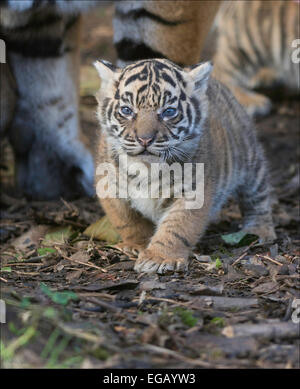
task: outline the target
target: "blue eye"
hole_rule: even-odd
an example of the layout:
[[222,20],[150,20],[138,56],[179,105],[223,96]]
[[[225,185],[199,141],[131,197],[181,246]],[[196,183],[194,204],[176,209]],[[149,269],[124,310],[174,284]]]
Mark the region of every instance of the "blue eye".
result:
[[122,106],[120,110],[123,115],[128,116],[132,116],[133,114],[132,108],[131,110],[129,107],[125,106],[123,108]]
[[177,114],[177,110],[174,108],[167,108],[166,110],[162,112],[161,117],[164,118],[169,118],[173,117]]

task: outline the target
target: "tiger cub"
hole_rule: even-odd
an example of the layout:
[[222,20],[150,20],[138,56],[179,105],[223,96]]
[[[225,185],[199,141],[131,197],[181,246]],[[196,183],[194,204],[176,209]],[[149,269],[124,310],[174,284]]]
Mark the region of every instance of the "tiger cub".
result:
[[[263,241],[270,241],[276,238],[272,221],[267,173],[262,147],[258,142],[252,122],[228,89],[211,77],[212,65],[208,62],[183,69],[166,59],[155,59],[138,61],[121,69],[105,61],[97,61],[95,65],[101,78],[101,86],[98,95],[98,113],[101,129],[97,154],[96,188],[102,206],[113,225],[124,240],[121,246],[125,251],[139,252],[134,269],[139,272],[160,273],[185,269],[193,248],[204,233],[208,224],[232,194],[238,194],[244,218],[244,229],[259,235]],[[203,202],[192,210],[189,204],[192,188],[183,186],[181,198],[175,188],[180,180],[170,179],[170,198],[152,196],[149,187],[161,182],[167,172],[166,166],[175,167],[185,169],[188,164],[197,170],[198,165],[204,166],[204,176],[203,195]],[[116,196],[99,195],[99,187],[107,177],[106,187],[113,181],[121,183]],[[123,188],[124,181],[139,188],[140,196],[133,196],[128,189],[127,195],[118,196]],[[108,177],[103,171],[108,169],[112,165],[118,173],[118,179]],[[198,186],[197,175],[189,174],[192,179],[192,187]],[[151,175],[159,169],[161,174]]]
[[299,10],[300,4],[293,0],[271,1],[254,1],[236,1],[224,2],[217,17],[218,35],[216,54],[214,58],[214,76],[229,87],[237,99],[246,109],[249,114],[253,116],[265,115],[271,110],[272,102],[264,93],[273,94],[277,93],[300,97],[299,72],[299,48],[297,50],[299,34]]

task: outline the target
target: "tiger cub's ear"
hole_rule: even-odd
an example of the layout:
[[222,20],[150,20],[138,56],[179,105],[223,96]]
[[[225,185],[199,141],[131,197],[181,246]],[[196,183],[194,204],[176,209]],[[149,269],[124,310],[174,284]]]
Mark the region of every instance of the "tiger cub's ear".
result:
[[185,70],[188,74],[190,81],[191,83],[192,81],[193,88],[192,90],[204,93],[206,91],[208,83],[213,67],[212,62],[208,61],[209,62],[200,63],[187,68],[185,68]]
[[105,60],[102,60],[94,62],[94,65],[100,77],[101,81],[101,89],[106,87],[114,81],[117,80],[118,76],[120,75],[121,69],[117,67],[111,63]]

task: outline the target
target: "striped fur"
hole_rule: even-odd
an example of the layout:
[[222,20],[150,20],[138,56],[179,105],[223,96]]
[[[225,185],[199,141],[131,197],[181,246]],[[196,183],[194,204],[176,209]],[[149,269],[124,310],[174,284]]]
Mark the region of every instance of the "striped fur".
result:
[[[18,12],[11,8],[1,8],[0,19],[0,29],[1,37],[6,42],[8,63],[1,65],[1,111],[4,110],[5,114],[1,116],[1,134],[7,133],[15,154],[16,164],[16,180],[21,191],[30,198],[39,199],[69,198],[79,195],[93,195],[93,185],[94,165],[91,153],[79,125],[77,84],[79,72],[79,49],[80,17],[75,15],[60,15],[54,7],[50,9],[39,7],[42,3],[34,2],[36,7],[27,11]],[[18,7],[29,5],[28,2],[11,2]]]
[[299,4],[293,0],[255,1],[234,1],[226,2],[221,8],[217,23],[219,34],[214,62],[215,66],[214,75],[228,86],[242,105],[244,105],[249,114],[253,116],[267,114],[271,108],[271,100],[263,94],[255,92],[256,90],[273,94],[277,92],[300,96],[299,64],[292,62],[292,52],[296,49],[291,45],[295,39],[300,38],[300,13]]
[[[118,170],[123,180],[140,182],[141,198],[100,198],[101,204],[113,224],[119,232],[123,240],[122,248],[140,251],[135,267],[137,271],[162,273],[169,270],[177,270],[185,267],[191,251],[203,234],[209,222],[219,211],[231,195],[237,194],[240,200],[241,209],[244,215],[244,230],[257,233],[263,241],[275,239],[271,213],[267,172],[262,149],[257,140],[253,126],[248,116],[227,88],[210,76],[211,68],[210,62],[183,69],[165,59],[139,61],[128,66],[122,70],[104,61],[95,63],[101,79],[101,88],[97,97],[99,102],[98,113],[101,129],[101,133],[97,155],[98,163],[107,162],[112,163]],[[118,164],[118,156],[128,156],[128,167],[137,162],[143,162],[147,173],[152,166],[160,167],[161,162],[192,163],[204,163],[204,204],[201,209],[185,210],[185,198],[175,198],[174,194],[175,182],[172,182],[170,198],[149,198],[148,185],[148,174],[128,175],[122,164]],[[162,117],[162,113],[171,106],[177,110],[176,115],[169,118]],[[124,111],[125,105],[133,112],[128,116]],[[96,176],[96,186],[103,176]],[[146,139],[147,143],[140,142]]]
[[[9,65],[1,65],[1,108],[5,109],[5,114],[1,118],[1,134],[7,129],[16,157],[18,184],[25,194],[34,198],[44,198],[71,197],[75,192],[91,194],[93,170],[93,163],[90,152],[86,148],[78,122],[78,94],[77,87],[78,77],[80,14],[101,2],[101,0],[0,0],[0,34],[7,44]],[[184,1],[160,2],[148,1],[116,1],[115,30],[114,39],[120,62],[125,63],[145,58],[164,57],[185,65],[196,63],[207,32],[221,1]]]
[[116,10],[114,18],[114,42],[118,56],[118,65],[123,66],[133,61],[150,58],[166,58],[180,65],[191,65],[199,62],[200,54],[202,48],[206,37],[221,2],[216,0],[202,1],[185,0],[165,1],[156,1],[143,0],[139,1],[122,1],[116,2]]

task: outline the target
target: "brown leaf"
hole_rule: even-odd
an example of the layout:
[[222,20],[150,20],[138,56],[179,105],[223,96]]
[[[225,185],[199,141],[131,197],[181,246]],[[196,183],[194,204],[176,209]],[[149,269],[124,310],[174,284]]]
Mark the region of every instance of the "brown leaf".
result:
[[279,288],[278,284],[275,282],[265,282],[267,283],[263,283],[252,289],[252,290],[254,293],[258,293],[260,294],[274,292],[278,290]]
[[78,270],[70,272],[67,273],[66,278],[68,281],[72,281],[78,279],[82,275],[83,271],[81,268],[80,270]]
[[105,216],[104,216],[95,223],[91,225],[84,231],[84,235],[85,235],[91,238],[95,238],[100,240],[105,241],[111,244],[115,244],[119,242],[120,240],[120,236],[116,230],[114,228],[107,217]]
[[46,233],[49,228],[49,226],[43,225],[38,225],[40,226],[35,226],[33,227],[28,231],[13,241],[12,244],[14,248],[21,251],[25,251],[30,248],[37,247],[40,242],[40,240],[44,237]]
[[79,250],[70,257],[71,260],[78,261],[86,263],[90,260],[89,256],[87,252],[83,250]]

